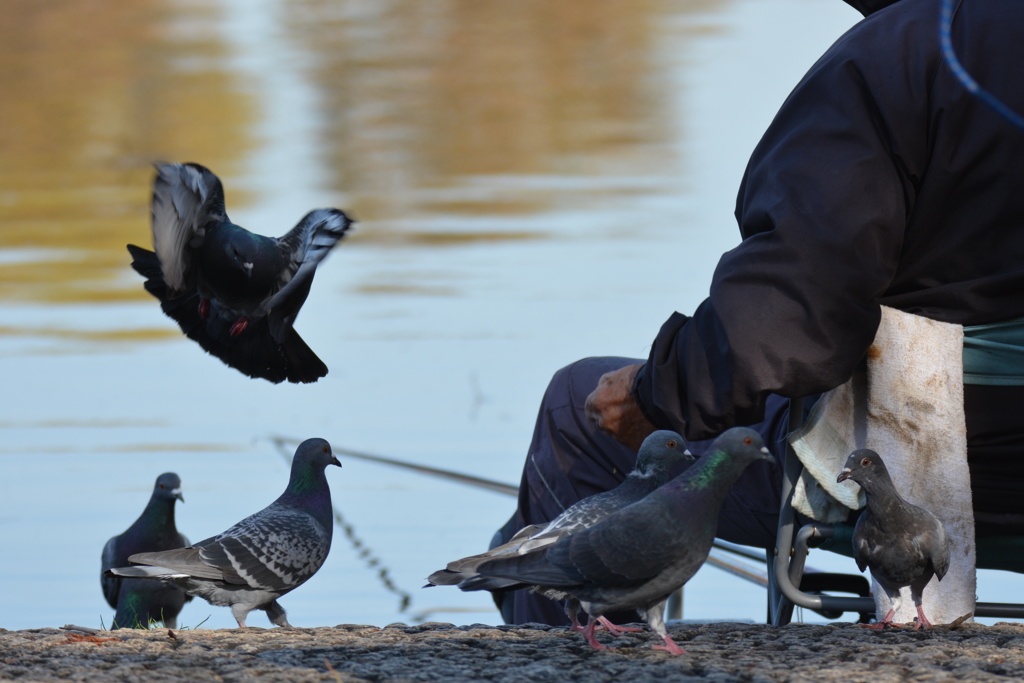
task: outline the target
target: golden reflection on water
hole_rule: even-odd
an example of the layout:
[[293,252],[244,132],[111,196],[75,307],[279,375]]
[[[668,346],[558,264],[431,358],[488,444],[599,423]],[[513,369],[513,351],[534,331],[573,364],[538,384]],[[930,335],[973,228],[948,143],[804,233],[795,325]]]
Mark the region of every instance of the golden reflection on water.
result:
[[[568,193],[608,192],[607,187],[571,189],[473,182],[482,177],[626,175],[653,170],[663,155],[659,148],[669,137],[653,39],[664,13],[705,11],[712,1],[665,5],[657,0],[452,0],[444,3],[415,0],[282,0],[285,37],[309,67],[306,75],[323,103],[317,141],[331,177],[324,184],[351,199],[350,209],[365,227],[354,239],[442,246],[472,241],[536,239],[544,234],[528,229],[417,230],[409,225],[415,218],[527,215],[548,209]],[[127,241],[148,245],[148,191],[152,160],[198,160],[226,177],[239,172],[249,153],[259,145],[260,96],[234,61],[218,22],[226,8],[197,0],[61,0],[7,0],[0,28],[0,215],[0,301],[99,302],[147,298],[128,266]],[[227,182],[229,210],[252,200]],[[37,250],[56,250],[40,258]]]
[[514,200],[492,192],[413,192],[417,187],[452,188],[470,177],[483,175],[590,174],[603,172],[630,173],[630,157],[638,146],[658,144],[666,138],[656,82],[652,78],[652,35],[659,12],[659,2],[611,0],[493,0],[458,0],[442,4],[403,0],[381,3],[296,0],[289,27],[296,42],[306,40],[318,58],[313,77],[327,99],[326,145],[338,188],[357,193],[362,211],[381,220],[418,212],[458,214],[524,214],[547,208],[545,193],[516,193]]
[[21,326],[17,327],[5,326],[0,326],[0,336],[20,336],[37,338],[70,339],[99,342],[125,342],[161,340],[171,338],[177,338],[181,335],[173,328],[139,328],[112,330],[87,330],[50,327],[41,327]]
[[214,17],[203,5],[140,0],[128,3],[96,0],[69,0],[41,3],[34,0],[7,0],[0,28],[0,141],[0,249],[51,248],[62,250],[54,259],[0,264],[0,300],[63,302],[106,301],[149,296],[123,276],[130,260],[124,246],[129,241],[148,243],[148,188],[151,161],[196,152],[208,163],[227,169],[250,144],[251,109],[223,62],[224,45],[202,26]]

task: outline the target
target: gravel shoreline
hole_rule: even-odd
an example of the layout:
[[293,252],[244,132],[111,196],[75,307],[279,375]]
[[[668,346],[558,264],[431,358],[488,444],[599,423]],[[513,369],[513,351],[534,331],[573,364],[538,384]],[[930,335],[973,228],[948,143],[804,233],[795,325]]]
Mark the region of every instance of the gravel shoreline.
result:
[[585,681],[595,683],[627,680],[631,683],[690,681],[831,681],[884,683],[900,681],[991,681],[1024,680],[1024,624],[1001,623],[991,626],[972,624],[915,632],[909,629],[869,630],[847,623],[775,627],[746,623],[671,624],[672,637],[688,652],[676,657],[650,647],[661,641],[650,631],[614,638],[605,632],[597,637],[612,649],[594,652],[577,633],[541,625],[502,626],[433,624],[414,626],[399,624],[383,627],[343,625],[332,628],[300,628],[199,630],[105,631],[61,629],[0,630],[0,679],[22,681],[158,682],[188,680],[251,681],[343,681],[347,683],[419,681]]

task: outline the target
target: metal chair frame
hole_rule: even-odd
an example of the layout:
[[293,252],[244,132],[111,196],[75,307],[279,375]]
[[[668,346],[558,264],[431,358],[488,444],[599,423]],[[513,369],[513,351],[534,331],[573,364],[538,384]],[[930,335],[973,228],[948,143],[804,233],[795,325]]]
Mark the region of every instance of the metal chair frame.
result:
[[[816,523],[796,529],[796,513],[791,504],[795,487],[803,468],[791,445],[787,444],[782,489],[778,534],[775,548],[767,550],[769,575],[768,598],[768,623],[778,626],[791,622],[794,607],[798,606],[831,616],[849,612],[859,612],[863,617],[875,613],[875,603],[872,597],[845,597],[826,594],[828,587],[824,587],[821,593],[801,590],[805,561],[810,549],[832,538],[837,530],[833,525]],[[1024,617],[1024,604],[978,602],[973,616],[1019,619]],[[789,411],[790,422],[789,431],[796,431],[803,423],[803,398],[791,399]],[[830,590],[845,590],[839,586]],[[1024,556],[1020,563],[1024,570]]]

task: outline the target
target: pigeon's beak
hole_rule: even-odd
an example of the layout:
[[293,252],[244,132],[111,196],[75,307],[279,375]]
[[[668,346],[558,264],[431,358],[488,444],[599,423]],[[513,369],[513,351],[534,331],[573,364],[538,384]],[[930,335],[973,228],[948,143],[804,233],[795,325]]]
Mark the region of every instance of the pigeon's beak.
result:
[[768,448],[763,446],[759,449],[763,456],[762,460],[774,461],[774,459],[770,452]]
[[251,278],[254,266],[254,264],[250,262],[242,262],[242,266],[245,271],[248,278]]
[[684,449],[684,451],[682,455],[685,457],[694,457],[694,455],[688,449]]
[[173,498],[178,500],[184,503],[184,498],[181,489],[177,488],[178,489],[172,489],[171,492]]
[[330,462],[330,463],[339,467],[343,467],[342,466],[340,462],[336,456],[332,453],[332,458]]
[[852,473],[852,469],[846,468],[839,474],[836,481],[840,483],[849,479]]

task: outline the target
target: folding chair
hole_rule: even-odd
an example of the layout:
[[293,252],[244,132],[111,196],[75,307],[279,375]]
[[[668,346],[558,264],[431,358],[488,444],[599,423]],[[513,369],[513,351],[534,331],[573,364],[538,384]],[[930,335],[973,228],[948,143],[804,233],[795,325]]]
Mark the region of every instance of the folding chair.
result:
[[[795,606],[805,607],[834,620],[846,612],[858,612],[863,622],[875,613],[875,604],[866,587],[869,581],[861,574],[813,574],[804,572],[805,560],[811,548],[821,548],[853,557],[851,525],[813,523],[796,530],[796,513],[791,504],[795,487],[804,467],[791,446],[787,445],[783,480],[778,534],[775,549],[768,549],[768,623],[778,626],[790,623]],[[989,536],[976,539],[977,568],[1003,570],[1024,573],[1024,536]],[[973,616],[1015,619],[1024,618],[1024,604],[978,602]],[[789,411],[791,433],[803,423],[803,398],[791,400]],[[834,592],[855,593],[855,597],[835,596]]]

